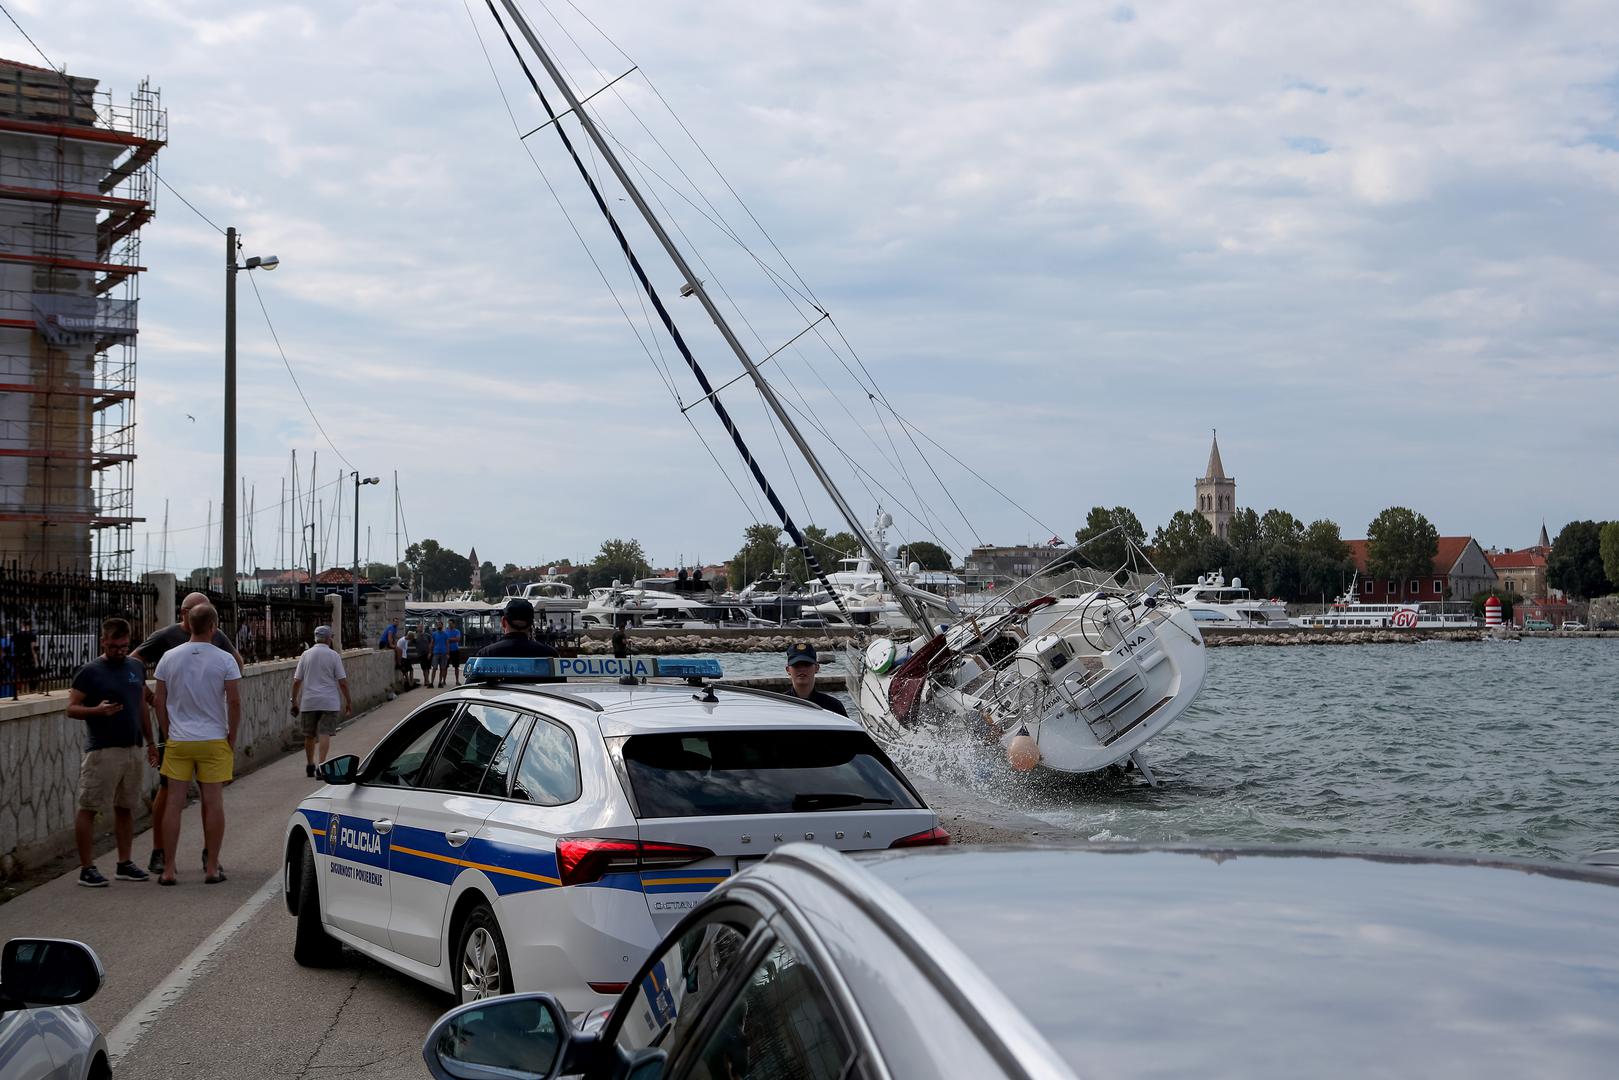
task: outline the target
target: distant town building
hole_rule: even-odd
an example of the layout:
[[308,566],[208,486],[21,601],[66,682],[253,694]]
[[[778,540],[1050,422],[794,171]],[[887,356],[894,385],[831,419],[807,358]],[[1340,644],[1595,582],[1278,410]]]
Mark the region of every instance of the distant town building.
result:
[[115,106],[96,80],[0,59],[0,558],[29,568],[130,577],[133,557],[134,412],[138,274],[142,271],[139,230],[152,215],[152,164],[168,133],[159,94],[142,81],[127,105]]
[[962,577],[970,587],[982,588],[998,584],[1003,585],[1022,580],[1036,574],[1064,552],[1063,546],[1040,545],[1036,546],[992,546],[986,545],[973,548],[965,561]]
[[1236,507],[1235,495],[1236,479],[1225,474],[1219,450],[1216,431],[1212,439],[1211,448],[1204,476],[1195,480],[1196,510],[1208,521],[1214,535],[1222,539],[1229,539],[1230,523]]
[[1524,548],[1488,552],[1487,557],[1499,580],[1501,589],[1531,600],[1548,599],[1562,599],[1560,591],[1550,589],[1547,580],[1547,566],[1552,546],[1543,522],[1537,544]]
[[482,594],[481,566],[474,546],[470,551],[469,558],[471,569],[470,589],[475,594]]
[[1346,541],[1358,573],[1361,603],[1392,603],[1404,600],[1438,601],[1448,598],[1459,600],[1471,599],[1476,593],[1498,587],[1497,578],[1486,553],[1473,537],[1438,537],[1438,549],[1428,574],[1404,582],[1388,579],[1374,579],[1368,573],[1368,541],[1364,539]]

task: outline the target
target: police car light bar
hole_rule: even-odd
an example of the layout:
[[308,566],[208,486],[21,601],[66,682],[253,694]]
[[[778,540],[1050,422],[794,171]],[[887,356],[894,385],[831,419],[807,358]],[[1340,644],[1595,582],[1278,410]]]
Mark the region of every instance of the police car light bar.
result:
[[532,679],[654,677],[691,679],[724,677],[719,660],[702,658],[646,657],[620,658],[594,656],[584,657],[518,657],[474,656],[465,660],[465,677],[470,680],[501,681],[520,681]]

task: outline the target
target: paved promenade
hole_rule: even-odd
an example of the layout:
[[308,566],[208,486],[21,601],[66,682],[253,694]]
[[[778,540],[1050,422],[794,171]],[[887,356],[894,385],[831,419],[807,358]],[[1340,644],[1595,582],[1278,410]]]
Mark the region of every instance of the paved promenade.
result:
[[[178,888],[114,881],[106,890],[78,887],[75,869],[0,906],[0,937],[45,936],[80,939],[96,949],[107,971],[104,989],[84,1007],[101,1028],[115,1057],[115,1074],[159,1080],[169,1077],[252,1078],[329,1076],[424,1077],[419,1049],[430,1023],[451,1004],[449,998],[351,954],[348,966],[322,972],[300,968],[292,960],[293,925],[281,896],[280,857],[284,829],[290,809],[317,785],[305,776],[301,752],[278,759],[226,788],[227,836],[221,857],[230,880],[214,887],[203,884],[200,820],[195,802],[184,813]],[[333,740],[332,753],[364,753],[401,718],[429,699],[419,688],[360,717],[342,729]],[[149,831],[135,839],[135,857],[143,866],[152,845]],[[97,864],[110,876],[116,856],[98,852]]]

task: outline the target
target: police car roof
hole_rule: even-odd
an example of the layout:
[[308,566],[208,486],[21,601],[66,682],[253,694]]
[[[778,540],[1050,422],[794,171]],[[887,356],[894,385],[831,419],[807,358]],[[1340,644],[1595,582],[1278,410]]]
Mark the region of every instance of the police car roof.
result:
[[548,703],[568,703],[597,713],[604,737],[682,730],[710,730],[717,726],[782,729],[864,730],[858,722],[785,695],[739,687],[720,685],[713,688],[714,703],[703,701],[704,689],[682,683],[659,682],[631,685],[605,681],[576,681],[565,683],[533,684],[484,683],[468,687],[477,696],[497,696],[515,705],[544,709]]

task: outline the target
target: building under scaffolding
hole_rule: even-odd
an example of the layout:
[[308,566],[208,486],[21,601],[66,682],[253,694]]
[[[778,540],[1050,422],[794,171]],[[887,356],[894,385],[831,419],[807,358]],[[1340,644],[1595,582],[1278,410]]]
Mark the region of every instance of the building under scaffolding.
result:
[[38,571],[69,571],[123,579],[132,572],[135,397],[140,228],[153,215],[153,162],[167,138],[167,120],[158,92],[143,81],[127,103],[116,105],[96,81],[0,58],[0,560]]

